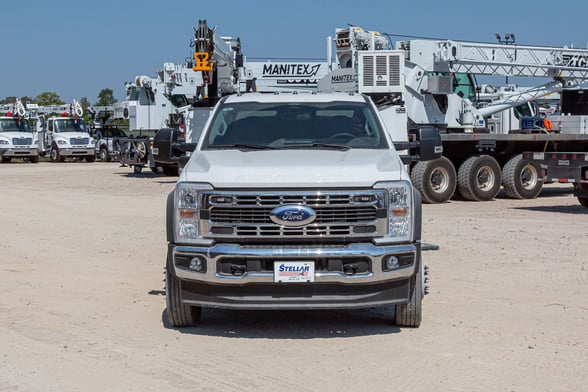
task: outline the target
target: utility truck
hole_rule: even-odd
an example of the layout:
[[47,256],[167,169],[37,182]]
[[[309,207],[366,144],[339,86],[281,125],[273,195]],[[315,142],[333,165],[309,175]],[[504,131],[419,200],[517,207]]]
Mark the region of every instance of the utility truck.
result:
[[69,108],[69,112],[64,112],[59,116],[46,118],[43,114],[38,117],[39,149],[41,155],[48,154],[52,162],[62,162],[67,158],[85,159],[86,163],[96,161],[95,142],[89,133],[89,128],[83,118],[83,111],[79,102],[75,99]]
[[26,106],[18,99],[13,106],[13,110],[8,112],[3,116],[0,116],[0,155],[2,163],[8,163],[14,158],[21,158],[37,164],[39,159],[38,146],[38,141],[31,127],[27,113]]
[[433,127],[416,127],[414,140],[403,143],[404,157],[397,153],[383,119],[370,98],[356,93],[292,93],[271,94],[249,93],[228,95],[218,100],[196,143],[184,143],[173,129],[163,129],[154,137],[154,153],[159,161],[171,163],[186,150],[192,153],[167,201],[166,303],[168,320],[173,327],[184,327],[197,325],[203,308],[214,307],[237,309],[346,309],[394,305],[389,317],[399,326],[418,327],[421,322],[426,270],[421,255],[421,195],[412,185],[405,165],[414,161],[435,159],[440,156],[441,142],[438,132]]
[[[588,50],[578,49],[464,42],[449,40],[420,40],[398,41],[394,50],[387,37],[352,26],[335,30],[336,61],[332,72],[319,82],[319,91],[347,91],[367,94],[374,100],[395,141],[406,141],[416,126],[432,125],[439,129],[443,143],[443,157],[437,160],[412,163],[410,170],[414,186],[420,191],[425,202],[437,203],[449,200],[456,190],[466,200],[483,201],[496,197],[502,185],[507,195],[514,198],[534,198],[541,192],[542,183],[537,165],[522,159],[523,151],[551,152],[560,151],[588,151],[588,135],[579,129],[569,133],[561,133],[543,126],[543,120],[539,125],[528,103],[566,88],[575,88],[588,78]],[[500,76],[518,76],[552,79],[546,83],[523,91],[505,91],[493,99],[475,83],[475,75]],[[503,112],[522,107],[526,104],[526,109],[515,116],[500,116]],[[523,116],[524,111],[532,116]]]

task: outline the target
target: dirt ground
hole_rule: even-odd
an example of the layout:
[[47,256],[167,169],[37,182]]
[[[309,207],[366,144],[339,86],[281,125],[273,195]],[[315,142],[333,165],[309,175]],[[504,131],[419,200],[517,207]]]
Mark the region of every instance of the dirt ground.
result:
[[417,330],[392,326],[392,307],[350,311],[252,311],[204,310],[201,327],[179,330],[168,327],[165,314],[164,269],[166,248],[164,218],[165,196],[173,189],[176,177],[157,176],[149,172],[138,175],[116,163],[22,163],[0,164],[0,391],[373,391],[396,390],[421,391],[586,391],[588,379],[588,213],[571,194],[571,186],[548,184],[537,200],[511,200],[500,195],[495,201],[480,203],[455,200],[442,205],[424,205],[424,241],[441,247],[423,254],[430,271],[430,294],[425,297],[423,323]]

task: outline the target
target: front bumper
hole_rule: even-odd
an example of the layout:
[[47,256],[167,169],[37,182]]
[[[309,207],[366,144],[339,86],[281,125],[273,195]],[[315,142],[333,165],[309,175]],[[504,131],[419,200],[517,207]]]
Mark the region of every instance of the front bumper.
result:
[[[305,309],[360,308],[386,304],[406,303],[408,299],[410,278],[417,272],[421,261],[420,243],[385,246],[379,246],[369,243],[357,243],[348,245],[332,246],[244,246],[236,244],[220,244],[210,247],[184,246],[169,245],[168,255],[174,275],[180,280],[182,300],[186,304],[202,306],[242,309]],[[274,283],[273,261],[315,261],[314,282],[294,283]],[[392,255],[400,257],[406,262],[397,269],[384,270],[385,259]],[[188,267],[193,257],[204,261],[205,267],[201,273]],[[355,272],[345,267],[364,263],[367,267]],[[236,274],[230,274],[233,265],[240,267]]]
[[91,148],[60,148],[59,150],[59,154],[64,157],[78,156],[82,156],[95,155],[95,151],[93,147]]
[[5,157],[31,157],[38,156],[38,150],[35,148],[12,148],[8,149],[0,149],[0,156]]

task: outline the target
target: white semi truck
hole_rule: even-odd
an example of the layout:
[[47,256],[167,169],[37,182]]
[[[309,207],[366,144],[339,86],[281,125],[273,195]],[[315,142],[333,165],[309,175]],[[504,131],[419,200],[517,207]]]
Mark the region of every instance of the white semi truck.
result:
[[29,161],[33,163],[37,163],[39,159],[38,142],[34,131],[31,127],[27,113],[26,106],[18,99],[14,104],[12,110],[0,117],[0,155],[2,163],[7,163],[16,158],[21,158]]
[[229,95],[220,99],[195,143],[182,143],[173,129],[163,129],[155,135],[153,152],[161,162],[172,162],[182,151],[193,151],[167,201],[167,237],[166,288],[167,315],[171,326],[184,327],[198,325],[202,308],[213,307],[240,309],[300,309],[361,308],[394,304],[390,317],[398,326],[419,327],[422,316],[422,300],[425,293],[425,269],[421,254],[421,195],[412,185],[404,164],[411,161],[439,158],[441,149],[439,134],[432,127],[419,127],[413,141],[403,146],[409,152],[402,157],[396,151],[384,122],[370,97],[355,93],[301,94],[287,93],[271,94],[250,93]]
[[83,111],[81,105],[75,99],[69,108],[69,113],[63,112],[60,116],[45,118],[44,114],[38,117],[39,151],[41,155],[49,155],[52,162],[62,162],[67,158],[85,159],[86,162],[93,162],[96,160],[95,141],[89,133],[89,128],[87,124],[83,119]]

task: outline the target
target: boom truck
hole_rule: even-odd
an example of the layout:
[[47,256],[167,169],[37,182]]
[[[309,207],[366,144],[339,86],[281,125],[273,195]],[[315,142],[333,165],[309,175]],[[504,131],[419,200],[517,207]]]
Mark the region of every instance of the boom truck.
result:
[[39,160],[38,145],[38,141],[29,121],[29,118],[25,104],[19,100],[16,100],[11,111],[0,117],[0,155],[2,163],[8,163],[14,158],[22,158],[36,164]]
[[[549,94],[578,86],[588,78],[588,50],[577,49],[464,42],[449,40],[418,40],[398,41],[394,50],[388,38],[376,32],[367,31],[355,26],[335,30],[336,63],[333,71],[319,82],[319,91],[351,91],[369,95],[377,105],[395,142],[409,141],[415,127],[433,125],[440,131],[443,144],[443,157],[436,160],[411,163],[410,169],[413,183],[428,204],[448,201],[456,190],[467,200],[484,201],[496,198],[502,184],[507,195],[513,198],[533,198],[539,194],[542,184],[538,165],[521,158],[524,151],[545,151],[588,150],[588,134],[579,129],[565,132],[547,128],[542,120],[539,125],[534,116],[501,116],[504,112],[525,107],[534,115],[528,103]],[[539,77],[552,79],[548,83],[522,91],[514,91],[489,99],[475,82],[475,75]],[[525,120],[532,120],[532,125],[525,124]]]
[[46,118],[45,115],[39,115],[37,119],[39,146],[39,151],[40,155],[44,155],[48,154],[52,162],[62,162],[67,158],[72,158],[85,159],[86,162],[94,162],[96,158],[94,138],[89,133],[89,128],[87,124],[83,119],[83,110],[81,105],[78,100],[73,100],[73,102],[69,107],[69,112],[64,112],[57,116]]

